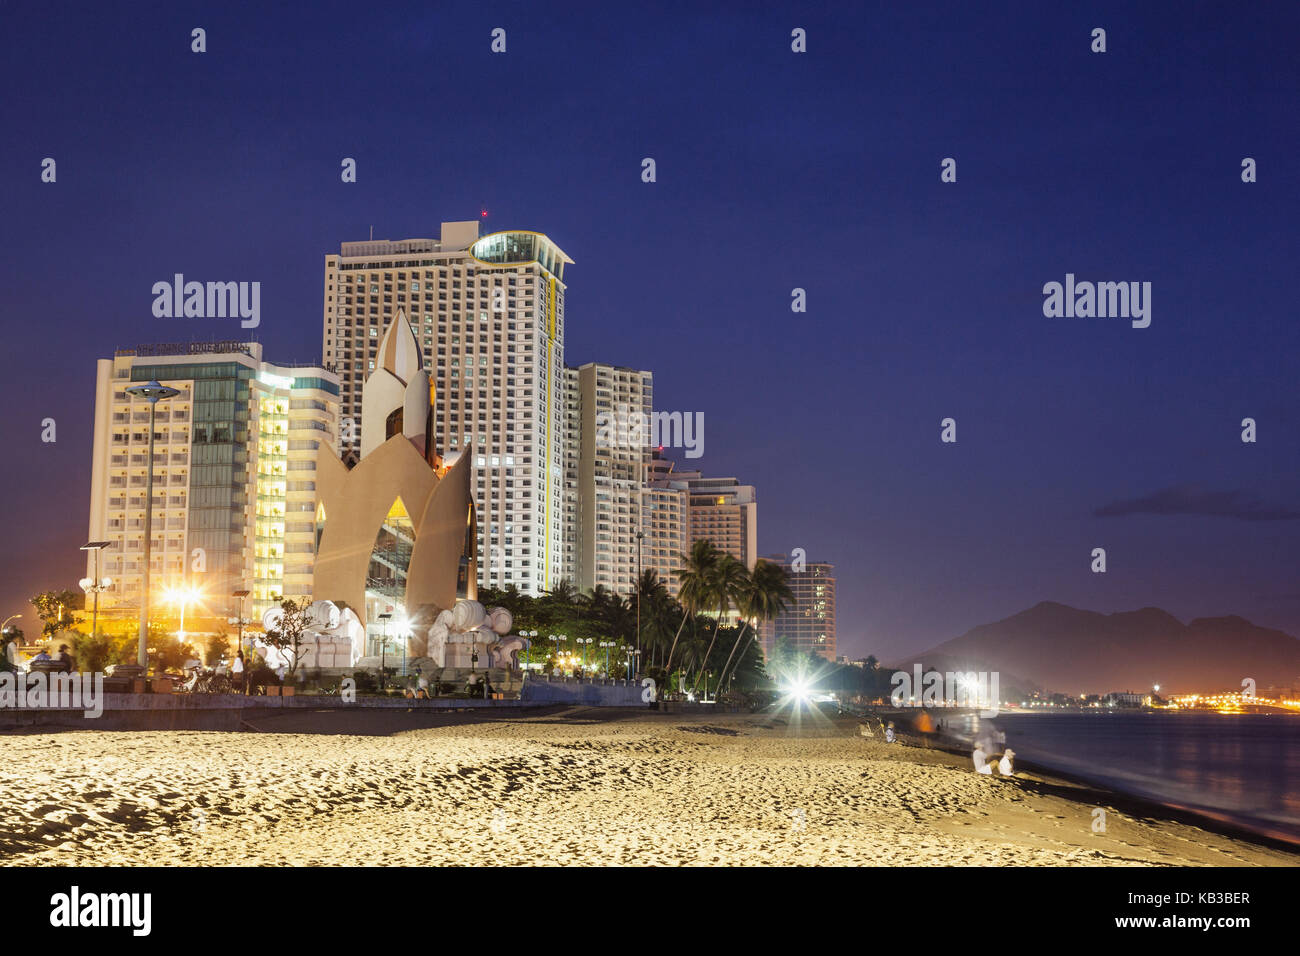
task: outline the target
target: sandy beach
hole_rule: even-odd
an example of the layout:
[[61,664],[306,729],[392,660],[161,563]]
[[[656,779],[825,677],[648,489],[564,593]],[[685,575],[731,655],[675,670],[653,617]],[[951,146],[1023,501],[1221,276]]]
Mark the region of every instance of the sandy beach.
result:
[[[302,711],[265,717],[244,733],[75,731],[8,735],[0,775],[0,858],[6,865],[517,865],[620,864],[641,865],[1297,865],[1300,856],[1202,828],[1107,793],[1027,772],[1011,780],[977,775],[961,756],[861,737],[855,720],[785,719],[762,715],[693,715],[569,708],[550,712],[486,716]],[[1106,833],[1092,833],[1093,809],[1106,809]]]

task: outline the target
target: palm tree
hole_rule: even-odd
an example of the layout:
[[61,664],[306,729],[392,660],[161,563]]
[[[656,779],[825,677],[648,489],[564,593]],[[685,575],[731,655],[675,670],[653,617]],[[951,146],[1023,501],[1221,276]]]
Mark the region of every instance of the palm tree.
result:
[[575,603],[578,593],[570,580],[564,579],[557,584],[551,590],[544,592],[553,604],[565,605]]
[[[709,595],[719,608],[719,612],[715,622],[712,638],[704,657],[706,667],[713,648],[722,619],[733,604],[738,605],[743,600],[748,586],[749,573],[745,565],[728,553],[722,552],[715,564],[709,584]],[[699,679],[704,671],[703,667],[696,677],[692,690],[698,687]]]
[[668,615],[671,609],[671,599],[664,584],[654,569],[644,569],[638,581],[638,587],[632,600],[639,594],[643,640],[650,649],[652,660],[656,660],[661,644],[666,643],[667,631],[672,626],[668,622]]
[[794,595],[788,584],[785,569],[779,565],[759,558],[749,576],[748,586],[742,598],[742,624],[736,640],[721,673],[719,687],[743,636],[747,624],[754,630],[754,640],[758,641],[757,626],[759,622],[772,620],[787,607],[787,602],[794,602]]
[[673,640],[665,666],[666,670],[671,674],[671,666],[677,643],[687,619],[699,611],[711,600],[710,585],[714,568],[721,554],[709,539],[699,539],[693,543],[689,554],[678,554],[682,565],[676,572],[679,582],[678,599],[683,608],[682,619]]

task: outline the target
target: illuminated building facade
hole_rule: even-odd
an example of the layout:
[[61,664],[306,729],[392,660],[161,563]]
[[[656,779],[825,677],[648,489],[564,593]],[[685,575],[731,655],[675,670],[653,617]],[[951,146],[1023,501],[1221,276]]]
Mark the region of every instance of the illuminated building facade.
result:
[[786,571],[788,584],[795,598],[779,616],[759,626],[764,652],[769,658],[778,638],[785,638],[795,649],[816,654],[833,663],[836,659],[836,581],[833,564],[809,561],[803,564],[801,570],[795,570],[788,555],[769,555],[765,560],[781,566]]
[[735,478],[707,478],[696,472],[678,472],[679,480],[684,480],[688,491],[689,521],[688,538],[690,542],[703,539],[711,540],[717,548],[731,555],[752,570],[757,560],[757,505],[755,487],[743,485]]
[[[211,615],[223,618],[230,610],[232,590],[248,589],[251,599],[244,611],[259,613],[282,596],[297,598],[311,595],[314,553],[315,467],[317,449],[337,447],[338,379],[328,368],[276,365],[263,361],[261,344],[233,341],[138,347],[97,362],[89,539],[113,542],[101,554],[99,574],[114,581],[101,596],[101,609],[139,608],[142,572],[149,405],[125,392],[128,386],[155,380],[179,390],[178,396],[158,402],[155,422],[152,581],[160,593],[166,588],[195,587]],[[93,555],[88,552],[87,576],[94,576]]]
[[435,391],[435,442],[447,454],[469,454],[477,524],[480,583],[496,587],[512,585],[533,596],[575,576],[565,547],[564,268],[573,260],[541,233],[515,231],[479,236],[479,221],[442,223],[439,239],[378,240],[343,243],[339,254],[326,255],[324,282],[323,355],[338,366],[345,455],[356,461],[370,425],[363,415],[361,390],[369,375],[380,366],[379,345],[385,331],[401,312],[420,353]]
[[687,552],[690,546],[689,495],[687,481],[674,478],[674,463],[655,450],[648,463],[647,477],[641,499],[641,525],[644,535],[642,543],[642,568],[655,570],[671,596],[677,597],[680,585],[676,571],[682,564],[681,555]]
[[637,573],[637,533],[641,526],[641,501],[651,454],[648,423],[652,408],[652,376],[650,372],[591,362],[577,368],[566,369],[568,433],[566,437],[568,496],[566,503],[566,538],[571,544],[573,583],[583,593],[601,586],[624,597],[634,593]]

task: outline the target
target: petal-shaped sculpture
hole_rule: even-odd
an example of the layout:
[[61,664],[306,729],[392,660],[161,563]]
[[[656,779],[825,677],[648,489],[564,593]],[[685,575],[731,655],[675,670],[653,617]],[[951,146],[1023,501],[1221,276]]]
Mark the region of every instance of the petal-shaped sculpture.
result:
[[283,618],[283,610],[278,606],[272,606],[265,611],[262,616],[262,624],[264,629],[269,631],[278,629]]
[[510,611],[504,608],[498,607],[489,609],[488,614],[489,622],[493,631],[497,634],[503,636],[509,634],[513,624],[513,617]]

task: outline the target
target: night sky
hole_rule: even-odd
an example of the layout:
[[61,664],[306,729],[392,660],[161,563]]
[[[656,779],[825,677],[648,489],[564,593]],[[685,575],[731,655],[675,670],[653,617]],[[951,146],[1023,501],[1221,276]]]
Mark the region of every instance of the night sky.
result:
[[[542,230],[569,253],[566,358],[652,369],[657,409],[705,412],[705,457],[686,464],[758,486],[760,554],[799,548],[838,567],[840,653],[883,656],[922,648],[1048,599],[1107,612],[1157,604],[1182,618],[1232,613],[1300,635],[1300,400],[1297,396],[1298,6],[1286,4],[1068,4],[849,4],[590,6],[531,4],[131,4],[3,4],[0,25],[3,312],[8,358],[4,387],[0,616],[21,611],[32,634],[31,593],[74,583],[84,572],[95,359],[136,343],[240,338],[237,319],[154,319],[151,286],[180,272],[193,279],[262,282],[262,340],[271,361],[320,361],[323,258],[348,239],[436,237],[441,222],[489,213],[485,228]],[[1043,284],[1079,280],[1152,282],[1151,327],[1116,318],[1045,318]],[[357,158],[358,183],[340,182],[342,157]],[[940,443],[942,418],[957,419],[957,444]],[[507,29],[507,53],[489,52],[492,28]],[[192,27],[207,29],[207,53],[190,52]],[[957,159],[957,183],[940,183],[942,158]],[[1092,28],[1106,28],[1107,53],[1090,53]],[[39,181],[44,157],[57,159],[57,184]],[[1089,571],[1094,547],[1107,549],[1107,574]],[[1257,419],[1258,443],[1241,442],[1242,418]],[[1258,161],[1258,183],[1241,182],[1242,158]],[[793,28],[806,29],[808,53],[790,52]],[[807,313],[791,313],[794,287],[807,289]],[[656,159],[657,183],[641,182],[642,158]],[[57,442],[41,442],[43,418],[57,420]]]

